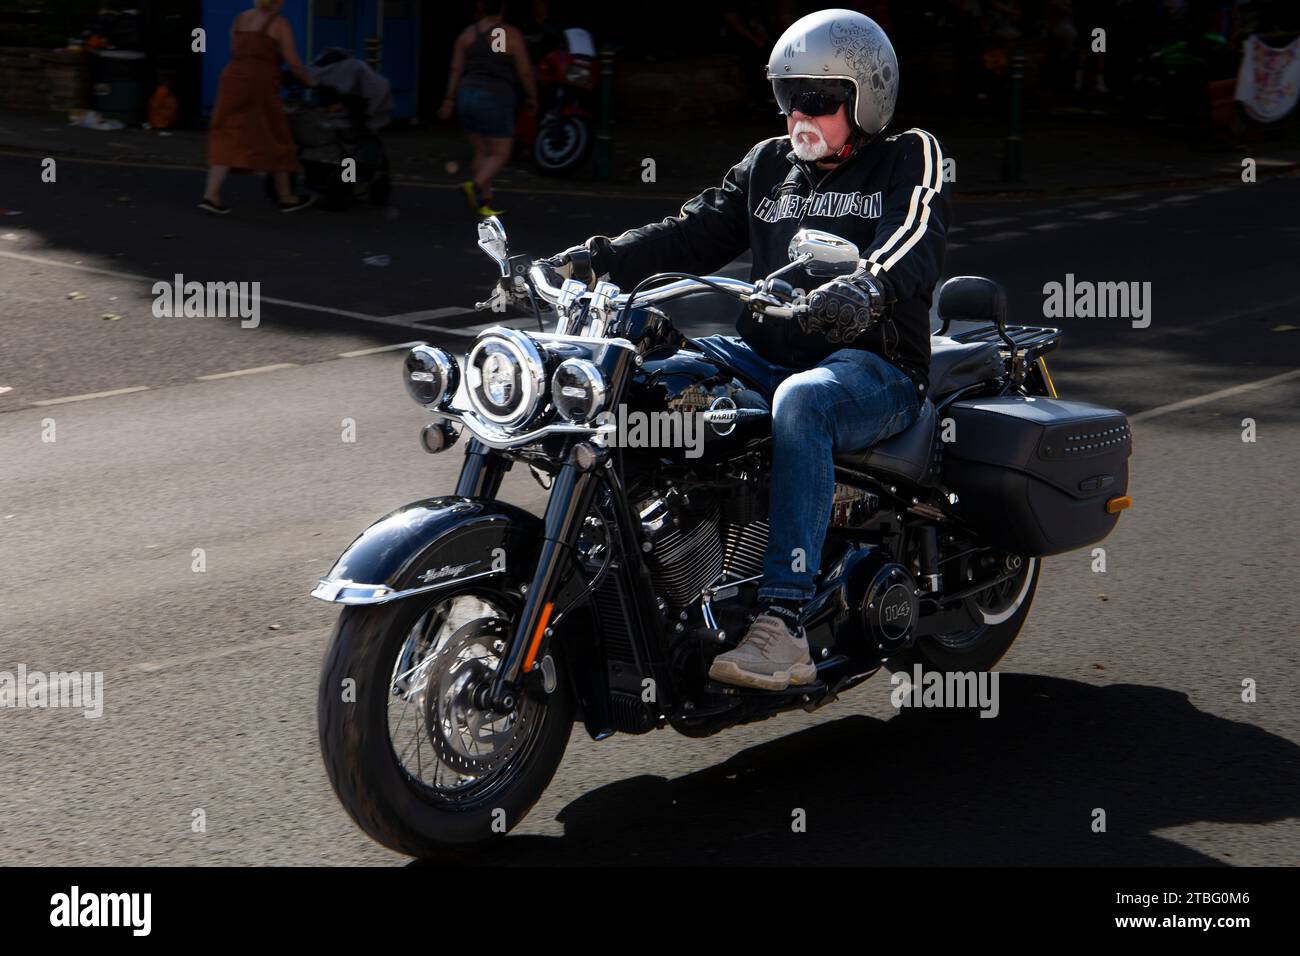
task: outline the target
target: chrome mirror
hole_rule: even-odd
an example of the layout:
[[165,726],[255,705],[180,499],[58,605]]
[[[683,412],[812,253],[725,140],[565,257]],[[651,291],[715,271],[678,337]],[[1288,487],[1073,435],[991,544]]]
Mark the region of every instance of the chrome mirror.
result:
[[799,264],[810,276],[837,276],[852,273],[858,268],[859,250],[856,244],[830,233],[812,229],[799,229],[791,240],[788,250],[788,256],[792,265]]
[[505,229],[499,218],[495,216],[489,216],[479,221],[477,245],[497,263],[502,277],[509,277],[508,256],[508,247]]

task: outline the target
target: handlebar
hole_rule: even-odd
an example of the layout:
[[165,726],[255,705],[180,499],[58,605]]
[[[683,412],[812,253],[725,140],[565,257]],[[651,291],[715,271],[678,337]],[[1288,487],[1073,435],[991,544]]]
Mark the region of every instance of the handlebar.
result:
[[[778,317],[793,317],[806,307],[801,304],[785,304],[753,283],[734,278],[721,276],[707,276],[681,279],[658,287],[633,293],[621,293],[609,299],[608,307],[620,312],[627,304],[634,293],[637,305],[652,305],[674,299],[694,291],[707,290],[728,292],[741,299],[758,311]],[[550,281],[551,270],[542,263],[536,263],[528,269],[528,276],[537,293],[554,307],[560,300],[562,289]],[[582,297],[590,297],[591,292],[585,292]]]

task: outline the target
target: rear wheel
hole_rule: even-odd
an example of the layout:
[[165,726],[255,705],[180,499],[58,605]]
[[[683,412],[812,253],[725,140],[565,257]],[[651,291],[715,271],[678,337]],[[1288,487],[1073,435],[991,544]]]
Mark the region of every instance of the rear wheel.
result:
[[959,632],[922,637],[910,648],[891,657],[886,664],[891,671],[909,670],[919,663],[923,670],[945,672],[977,672],[991,670],[1009,649],[1017,637],[1030,611],[1041,571],[1041,563],[1038,558],[1023,559],[1017,557],[1007,559],[1019,562],[1017,572],[1005,580],[966,599],[971,616],[981,623]]
[[324,761],[337,796],[361,829],[384,846],[421,859],[453,857],[516,826],[547,787],[565,751],[572,723],[572,699],[562,676],[552,694],[525,689],[513,714],[500,714],[480,708],[475,692],[493,677],[513,631],[519,600],[509,592],[464,591],[423,604],[412,602],[344,609],[324,664],[318,698],[319,733]]

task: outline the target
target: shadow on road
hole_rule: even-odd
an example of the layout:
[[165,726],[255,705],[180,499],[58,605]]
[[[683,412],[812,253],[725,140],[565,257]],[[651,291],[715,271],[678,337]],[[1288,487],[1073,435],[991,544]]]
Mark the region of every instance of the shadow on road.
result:
[[[886,721],[860,716],[847,717],[742,751],[720,765],[672,780],[645,774],[588,793],[561,810],[564,837],[510,836],[480,860],[485,863],[546,864],[929,864],[1202,865],[1223,863],[1155,834],[1158,829],[1196,822],[1261,823],[1300,815],[1300,747],[1260,728],[1197,711],[1183,694],[1162,688],[1132,685],[1095,686],[1032,675],[1001,676],[1001,713],[995,720],[941,712],[906,712]],[[793,809],[806,810],[807,832],[791,833]],[[1091,831],[1094,807],[1106,810],[1106,833]]]

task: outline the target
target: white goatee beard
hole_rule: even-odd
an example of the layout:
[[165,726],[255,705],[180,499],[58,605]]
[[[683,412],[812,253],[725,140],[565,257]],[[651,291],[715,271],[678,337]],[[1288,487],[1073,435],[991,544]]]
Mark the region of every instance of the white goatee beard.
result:
[[[791,133],[791,138],[794,151],[798,158],[806,162],[819,160],[830,154],[830,149],[824,137],[818,127],[809,120],[798,120]],[[801,140],[801,133],[809,133],[816,137],[815,142],[805,142]]]

